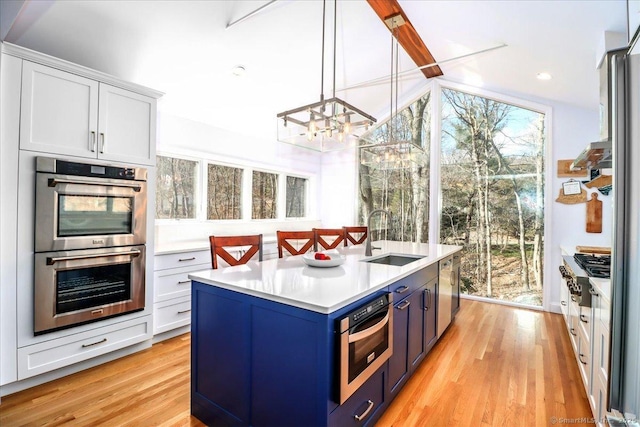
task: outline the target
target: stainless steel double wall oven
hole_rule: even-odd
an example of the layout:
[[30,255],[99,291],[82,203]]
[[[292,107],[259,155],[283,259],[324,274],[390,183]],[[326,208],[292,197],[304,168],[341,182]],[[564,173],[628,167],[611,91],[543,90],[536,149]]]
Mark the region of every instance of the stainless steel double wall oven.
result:
[[83,163],[38,156],[36,164],[35,265],[34,312],[34,331],[36,335],[144,309],[145,297],[145,252],[147,219],[147,170],[142,168],[93,163]]

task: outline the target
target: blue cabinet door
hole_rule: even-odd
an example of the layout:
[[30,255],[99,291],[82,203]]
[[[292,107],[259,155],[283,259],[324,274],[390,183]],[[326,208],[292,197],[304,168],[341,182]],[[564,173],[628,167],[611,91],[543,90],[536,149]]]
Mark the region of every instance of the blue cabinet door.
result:
[[409,310],[411,302],[406,298],[401,300],[394,305],[393,332],[393,353],[389,360],[389,374],[388,378],[389,382],[389,391],[393,394],[400,389],[406,379],[409,372],[409,364],[407,354],[408,344]]
[[409,314],[408,343],[408,359],[410,366],[410,371],[416,368],[426,355],[425,340],[424,342],[425,334],[424,328],[425,324],[424,318],[425,312],[424,308],[423,287],[414,292],[407,298],[412,303],[409,307]]
[[422,288],[422,292],[424,303],[424,311],[425,315],[424,320],[424,331],[425,353],[428,353],[435,343],[437,338],[437,330],[436,326],[437,314],[437,305],[436,303],[437,299],[438,283],[437,279],[433,279]]

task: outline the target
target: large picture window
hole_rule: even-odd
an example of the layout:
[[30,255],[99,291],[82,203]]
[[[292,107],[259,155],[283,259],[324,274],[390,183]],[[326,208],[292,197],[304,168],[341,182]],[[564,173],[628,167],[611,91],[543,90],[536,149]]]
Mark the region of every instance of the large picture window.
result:
[[177,158],[161,156],[157,156],[156,161],[156,219],[191,219],[196,218],[196,198],[198,175],[197,171],[199,166],[197,161],[188,160]]
[[214,164],[207,164],[207,219],[212,220],[242,219],[242,180],[243,170],[239,168],[225,166]]

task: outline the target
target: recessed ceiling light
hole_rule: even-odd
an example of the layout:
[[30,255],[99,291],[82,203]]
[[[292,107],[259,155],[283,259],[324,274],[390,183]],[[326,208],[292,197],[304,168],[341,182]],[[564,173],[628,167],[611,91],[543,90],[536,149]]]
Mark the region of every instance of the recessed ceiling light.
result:
[[540,80],[550,80],[552,77],[549,73],[545,72],[541,72],[537,74],[537,78]]
[[239,65],[234,67],[233,67],[231,71],[234,76],[240,77],[245,75],[246,73],[246,68],[243,66]]

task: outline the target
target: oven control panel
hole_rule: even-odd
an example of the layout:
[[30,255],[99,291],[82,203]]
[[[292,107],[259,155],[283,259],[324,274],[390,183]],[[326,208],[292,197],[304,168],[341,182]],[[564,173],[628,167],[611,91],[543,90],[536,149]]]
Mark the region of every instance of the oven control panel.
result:
[[343,333],[348,328],[350,328],[357,324],[362,323],[372,316],[379,315],[380,312],[386,310],[386,307],[390,304],[389,294],[384,294],[371,301],[366,305],[360,307],[349,313],[343,317],[338,321],[338,327]]

